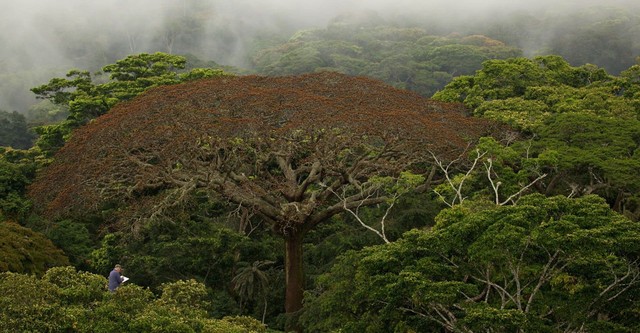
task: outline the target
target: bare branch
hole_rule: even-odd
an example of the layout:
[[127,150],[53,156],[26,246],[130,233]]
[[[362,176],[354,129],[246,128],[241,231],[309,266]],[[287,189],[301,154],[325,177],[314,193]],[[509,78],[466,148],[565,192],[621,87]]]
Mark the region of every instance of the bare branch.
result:
[[514,198],[518,197],[537,182],[546,177],[547,175],[546,173],[539,176],[528,184],[524,186],[518,191],[510,196],[506,199],[500,202],[499,188],[502,184],[500,181],[494,182],[492,174],[493,162],[492,158],[488,158],[484,164],[486,170],[487,178],[489,181],[494,193],[495,204],[500,206],[505,205],[510,202],[512,202],[515,204]]
[[[361,218],[359,214],[359,210],[362,205],[365,201],[361,201],[355,208],[355,210],[351,207],[348,206],[348,201],[344,195],[340,195],[334,191],[330,189],[334,195],[340,199],[344,210],[352,215],[360,224],[362,226],[368,230],[373,232],[379,237],[386,243],[390,243],[385,233],[385,221],[390,211],[393,207],[399,195],[393,196],[390,204],[386,210],[385,213],[380,222],[381,226],[381,230],[379,231],[372,227],[366,224]],[[366,199],[370,199],[374,195],[374,191],[368,194]]]
[[487,152],[480,153],[480,151],[476,149],[476,157],[470,167],[457,185],[455,183],[452,179],[449,169],[457,162],[461,159],[464,154],[455,159],[450,162],[445,166],[442,160],[438,159],[438,157],[432,152],[430,152],[432,157],[437,165],[444,174],[446,180],[448,184],[455,193],[453,198],[449,203],[444,196],[435,190],[434,191],[443,201],[446,204],[450,207],[456,204],[458,200],[458,204],[463,202],[465,198],[462,193],[462,188],[465,181],[469,178],[471,174],[475,169],[478,162]]

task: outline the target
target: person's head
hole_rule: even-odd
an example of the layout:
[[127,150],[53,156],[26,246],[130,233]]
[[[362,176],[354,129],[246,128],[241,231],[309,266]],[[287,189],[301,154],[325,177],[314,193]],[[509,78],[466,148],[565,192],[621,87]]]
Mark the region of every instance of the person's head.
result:
[[117,264],[116,264],[114,268],[114,270],[118,271],[116,272],[121,272],[122,270],[122,269],[121,265]]

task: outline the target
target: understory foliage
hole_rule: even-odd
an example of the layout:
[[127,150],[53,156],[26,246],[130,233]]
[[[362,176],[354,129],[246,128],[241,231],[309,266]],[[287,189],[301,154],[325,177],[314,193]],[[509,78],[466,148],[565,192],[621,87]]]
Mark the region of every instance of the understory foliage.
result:
[[194,332],[211,333],[258,333],[265,332],[266,328],[256,320],[248,317],[227,317],[220,319],[213,319],[207,312],[219,304],[210,304],[207,288],[201,283],[191,280],[181,280],[163,285],[161,295],[156,295],[147,289],[127,283],[118,288],[114,294],[106,290],[106,277],[76,270],[71,266],[50,268],[42,278],[14,273],[0,273],[0,332],[86,332],[99,333],[125,332],[188,333]]
[[571,199],[562,196],[548,198],[535,193],[522,198],[515,206],[500,206],[487,202],[468,202],[443,211],[438,215],[435,227],[429,230],[415,230],[407,233],[399,241],[347,253],[329,272],[320,278],[317,290],[308,292],[303,320],[310,332],[328,332],[334,330],[345,332],[432,332],[436,331],[459,332],[634,332],[638,330],[640,303],[640,226],[611,210],[601,198],[594,196]]
[[19,273],[40,275],[44,274],[47,269],[55,266],[68,265],[69,261],[63,252],[59,249],[44,235],[22,226],[14,222],[6,221],[0,222],[0,272],[19,272]]
[[20,222],[26,219],[30,212],[31,208],[31,202],[26,196],[26,191],[28,186],[35,177],[37,168],[39,164],[37,154],[32,151],[18,150],[0,147],[0,221],[8,220],[12,220]]

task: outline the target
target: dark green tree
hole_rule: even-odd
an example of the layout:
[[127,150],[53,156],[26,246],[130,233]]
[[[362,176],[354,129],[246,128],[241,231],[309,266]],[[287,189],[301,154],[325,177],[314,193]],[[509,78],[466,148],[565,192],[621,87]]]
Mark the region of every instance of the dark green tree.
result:
[[483,61],[490,59],[502,59],[521,55],[521,51],[496,40],[479,35],[467,36],[452,35],[447,37],[434,36],[419,28],[401,28],[387,25],[377,19],[363,20],[347,16],[334,19],[325,29],[305,30],[297,32],[285,43],[256,51],[252,58],[254,67],[259,73],[271,75],[284,75],[299,74],[325,70],[335,71],[351,75],[364,75],[380,79],[395,87],[415,91],[424,96],[430,96],[457,75],[468,75],[479,69]]
[[30,147],[34,138],[34,134],[29,131],[24,115],[17,112],[9,112],[0,110],[0,146],[12,147],[16,149],[26,149]]
[[11,148],[0,148],[0,220],[10,219],[15,221],[22,222],[27,218],[31,208],[31,201],[25,197],[25,192],[27,187],[35,176],[36,170],[39,164],[36,157],[38,154],[33,151],[15,150]]

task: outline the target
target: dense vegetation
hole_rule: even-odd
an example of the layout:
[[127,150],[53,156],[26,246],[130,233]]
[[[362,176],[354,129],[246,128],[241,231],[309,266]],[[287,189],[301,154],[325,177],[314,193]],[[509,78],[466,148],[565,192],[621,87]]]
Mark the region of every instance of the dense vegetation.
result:
[[79,271],[72,267],[60,266],[49,270],[41,277],[6,272],[0,274],[0,304],[3,309],[0,313],[0,331],[5,332],[165,332],[200,332],[217,333],[266,332],[265,327],[256,320],[248,317],[227,317],[220,319],[212,319],[206,314],[210,304],[205,286],[193,280],[187,280],[164,284],[162,288],[162,294],[158,296],[146,289],[133,285],[122,286],[114,293],[105,291],[106,278],[95,274]]
[[[640,101],[640,48],[631,36],[638,28],[637,12],[601,10],[576,12],[573,25],[558,23],[555,17],[516,16],[481,25],[470,22],[453,34],[429,23],[392,24],[375,15],[335,18],[325,29],[315,29],[267,40],[254,49],[245,69],[222,67],[212,61],[166,53],[142,53],[87,66],[102,71],[75,70],[31,89],[43,102],[25,113],[0,111],[0,203],[0,331],[99,332],[266,332],[266,328],[318,332],[634,332],[640,330]],[[158,41],[171,51],[185,53],[196,44],[198,28],[180,21]],[[531,56],[519,36],[539,37],[530,28],[544,24],[558,28],[540,56]],[[116,262],[124,265],[131,280],[114,294],[106,292],[105,277]]]

